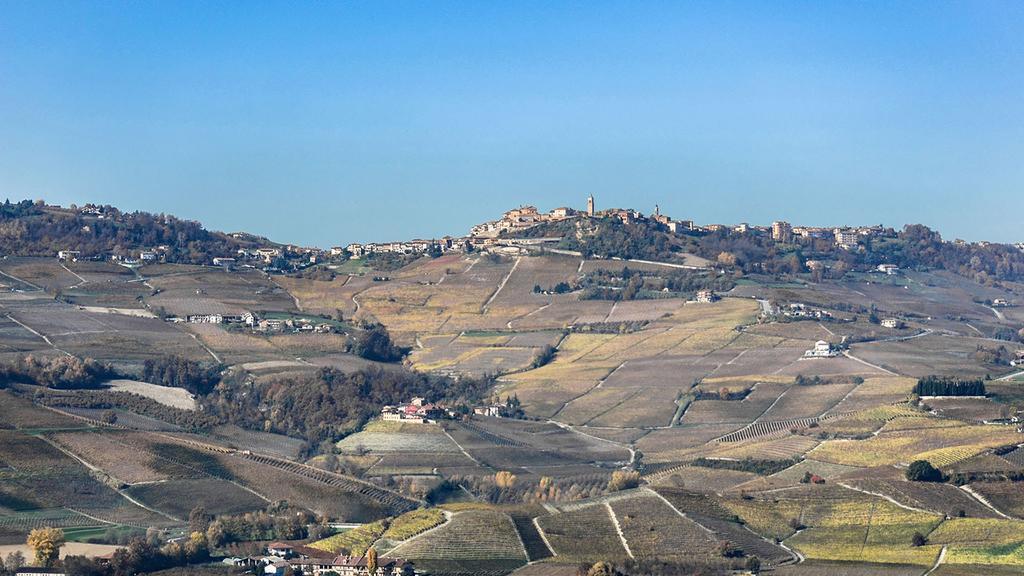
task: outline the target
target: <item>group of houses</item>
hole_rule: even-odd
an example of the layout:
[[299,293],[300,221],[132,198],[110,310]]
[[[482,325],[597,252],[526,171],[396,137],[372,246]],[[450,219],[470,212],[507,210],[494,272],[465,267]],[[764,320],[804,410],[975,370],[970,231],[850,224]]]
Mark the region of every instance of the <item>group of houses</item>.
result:
[[[371,562],[367,556],[357,556],[341,555],[311,547],[280,542],[272,542],[267,546],[266,554],[242,558],[236,557],[224,558],[223,563],[242,568],[247,568],[262,576],[284,576],[289,573],[300,573],[306,576],[371,576]],[[417,573],[411,562],[399,558],[378,557],[372,576],[412,576]]]
[[[832,241],[835,246],[849,250],[856,250],[869,238],[896,237],[896,230],[879,225],[854,227],[822,227],[794,226],[785,221],[775,221],[769,226],[759,226],[742,223],[730,226],[721,224],[696,225],[693,220],[676,220],[662,213],[656,204],[653,214],[647,215],[634,209],[609,208],[596,211],[594,198],[591,194],[587,200],[587,210],[577,210],[567,207],[559,207],[545,213],[540,211],[534,206],[526,205],[507,211],[499,219],[481,223],[471,228],[469,238],[471,244],[486,244],[487,239],[494,239],[503,234],[527,229],[548,222],[554,222],[577,217],[616,218],[627,224],[648,221],[659,223],[674,234],[697,233],[709,233],[728,231],[739,234],[768,235],[777,242],[786,243],[826,239]],[[895,274],[897,267],[885,264],[886,269],[879,269],[888,274]]]
[[382,408],[380,418],[384,421],[394,421],[431,424],[436,424],[438,420],[455,417],[454,411],[441,405],[428,402],[423,397],[413,397],[408,404],[393,406],[389,405]]
[[254,332],[265,333],[312,333],[321,334],[338,332],[336,325],[324,321],[318,318],[260,318],[252,312],[233,313],[215,312],[213,313],[200,313],[190,314],[182,317],[174,316],[167,316],[166,321],[175,323],[208,324],[243,325],[249,328]]
[[774,221],[770,228],[762,230],[755,227],[751,228],[756,232],[770,232],[772,239],[782,243],[789,243],[797,241],[830,240],[838,247],[848,250],[856,250],[867,238],[890,237],[896,237],[896,230],[882,226],[840,227],[819,227],[793,226],[785,221]]
[[[128,255],[120,254],[109,255],[110,261],[119,265],[132,268],[146,264],[166,261],[166,253],[171,249],[167,246],[158,246],[152,249],[146,249],[135,251]],[[59,250],[57,253],[57,259],[62,262],[77,262],[81,260],[89,260],[96,261],[103,260],[105,257],[101,255],[96,255],[88,257],[84,256],[80,250]]]
[[801,319],[829,320],[833,319],[833,314],[829,311],[818,308],[814,308],[802,303],[790,303],[787,310],[783,311],[783,316],[788,318]]

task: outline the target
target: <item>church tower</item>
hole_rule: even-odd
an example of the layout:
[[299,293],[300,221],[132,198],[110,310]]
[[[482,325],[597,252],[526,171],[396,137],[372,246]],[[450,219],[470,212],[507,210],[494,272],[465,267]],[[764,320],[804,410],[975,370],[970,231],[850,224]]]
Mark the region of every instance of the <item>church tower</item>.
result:
[[595,215],[594,196],[589,194],[587,202],[587,215],[592,217]]

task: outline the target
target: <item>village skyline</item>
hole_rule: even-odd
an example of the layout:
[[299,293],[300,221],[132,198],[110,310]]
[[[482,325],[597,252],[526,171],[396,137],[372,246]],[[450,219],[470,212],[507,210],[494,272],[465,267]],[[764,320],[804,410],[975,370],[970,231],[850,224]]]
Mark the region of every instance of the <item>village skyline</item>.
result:
[[[1021,184],[1023,59],[1016,31],[1024,21],[1020,5],[1009,3],[940,3],[928,12],[901,5],[708,4],[591,6],[585,19],[570,5],[537,5],[526,20],[512,6],[289,6],[269,3],[239,15],[229,7],[201,11],[184,3],[118,4],[103,7],[11,2],[0,8],[0,76],[10,80],[0,92],[0,138],[14,144],[0,152],[0,190],[16,198],[41,198],[64,205],[92,202],[201,220],[215,230],[247,230],[282,241],[318,245],[449,235],[522,203],[550,209],[593,193],[601,205],[651,211],[656,202],[667,213],[701,222],[768,224],[776,219],[818,225],[924,223],[953,239],[1021,242],[1016,209]],[[302,30],[299,42],[285,31]],[[843,33],[829,33],[838,21]]]

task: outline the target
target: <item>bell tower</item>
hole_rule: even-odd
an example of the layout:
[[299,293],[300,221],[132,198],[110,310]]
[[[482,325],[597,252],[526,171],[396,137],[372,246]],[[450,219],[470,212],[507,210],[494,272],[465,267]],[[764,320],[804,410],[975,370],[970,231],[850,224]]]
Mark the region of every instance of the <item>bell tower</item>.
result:
[[587,215],[591,217],[595,216],[595,210],[594,199],[593,195],[589,195],[587,202]]

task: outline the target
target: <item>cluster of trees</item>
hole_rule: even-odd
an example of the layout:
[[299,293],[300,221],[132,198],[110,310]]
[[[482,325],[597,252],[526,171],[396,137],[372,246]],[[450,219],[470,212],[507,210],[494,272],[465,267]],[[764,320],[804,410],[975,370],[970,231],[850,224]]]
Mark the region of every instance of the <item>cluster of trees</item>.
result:
[[145,360],[141,377],[143,381],[163,386],[182,388],[196,395],[205,395],[212,391],[220,379],[221,366],[199,362],[178,356],[168,355],[158,358]]
[[731,389],[727,387],[723,387],[715,391],[710,391],[700,390],[692,394],[695,400],[709,400],[732,401],[740,401],[747,397],[753,389],[747,388]]
[[325,519],[319,519],[308,511],[291,508],[284,502],[273,505],[266,510],[236,515],[210,517],[202,507],[195,508],[190,512],[189,520],[190,532],[204,534],[208,547],[213,548],[236,542],[280,540],[300,540],[318,536],[328,530]]
[[398,270],[419,259],[422,255],[418,254],[382,253],[373,253],[364,257],[364,260],[369,267],[376,271],[388,272]]
[[207,263],[214,257],[233,253],[244,244],[228,235],[207,231],[197,222],[182,220],[164,214],[156,215],[143,212],[123,213],[108,205],[101,208],[105,217],[101,219],[80,214],[77,210],[48,209],[41,201],[34,202],[27,200],[12,204],[9,200],[0,206],[0,238],[5,248],[5,253],[22,256],[52,256],[61,249],[78,249],[85,255],[119,254],[126,256],[143,247],[167,246],[166,259],[171,262],[200,264]]
[[[31,531],[26,541],[34,553],[34,564],[38,567],[50,568],[54,571],[62,571],[70,576],[133,576],[139,573],[150,572],[183,565],[209,561],[209,549],[204,535],[194,531],[186,541],[171,543],[161,546],[158,531],[150,529],[145,537],[134,537],[126,547],[117,549],[107,563],[83,556],[68,556],[62,560],[58,556],[65,541],[64,532],[58,528],[39,528]],[[2,566],[5,576],[12,574],[27,563],[21,553],[9,554]]]
[[965,380],[953,377],[930,375],[918,380],[913,392],[920,396],[984,396],[986,392],[984,382],[980,379]]
[[5,558],[0,559],[0,576],[14,576],[19,568],[24,567],[27,563],[25,557],[21,552],[17,550],[9,553]]
[[408,353],[408,349],[396,345],[385,327],[379,324],[374,324],[357,333],[353,339],[352,352],[361,357],[371,360],[383,362],[398,362]]
[[81,389],[98,387],[101,383],[117,376],[116,372],[110,366],[92,359],[81,359],[70,356],[62,356],[51,358],[28,355],[28,356],[0,365],[0,381],[32,384],[57,389]]
[[568,249],[580,251],[585,257],[640,259],[660,261],[678,259],[679,247],[671,241],[670,236],[662,231],[660,224],[647,221],[636,222],[627,224],[616,218],[611,217],[579,223],[590,228],[583,230],[583,234],[563,234],[563,243]]
[[992,337],[999,340],[1003,340],[1011,342],[1024,342],[1024,328],[1015,331],[1013,328],[1003,326],[994,329]]
[[761,475],[771,475],[786,469],[800,462],[798,458],[782,460],[756,459],[749,457],[739,460],[715,459],[710,459],[701,457],[693,461],[692,465],[709,468],[734,470],[755,473]]
[[836,384],[861,384],[865,381],[862,377],[858,376],[841,375],[824,377],[817,375],[811,376],[797,375],[794,381],[795,385],[802,386],[827,385]]
[[73,394],[56,391],[40,391],[35,392],[33,400],[44,405],[59,407],[85,408],[107,410],[120,409],[167,422],[192,431],[201,431],[223,423],[218,417],[199,411],[184,410],[165,405],[140,395],[124,392],[89,390],[78,391]]
[[575,289],[568,282],[562,281],[546,289],[542,288],[538,283],[533,288],[533,293],[537,294],[544,293],[562,294],[569,293]]
[[596,475],[591,479],[560,479],[544,476],[533,482],[526,481],[507,471],[500,471],[490,476],[452,476],[443,488],[430,496],[431,500],[442,496],[444,491],[464,489],[484,501],[496,504],[510,504],[575,501],[602,495],[608,492],[608,476]]
[[807,258],[832,262],[830,276],[838,278],[853,270],[871,270],[879,264],[888,263],[909,269],[943,269],[985,284],[998,280],[1018,280],[1024,277],[1024,253],[1013,246],[1000,244],[969,244],[943,241],[940,234],[923,225],[915,224],[906,226],[893,237],[864,237],[859,250],[847,250],[836,246],[831,238],[801,240],[797,245],[779,244],[767,235],[742,234],[727,230],[710,233],[698,238],[695,244],[695,252],[702,257],[718,260],[722,264],[734,264],[745,272],[777,275],[801,272]]
[[542,347],[535,355],[531,363],[531,368],[539,368],[551,362],[555,358],[557,351],[555,347],[549,344]]
[[910,481],[927,482],[941,482],[945,479],[943,473],[929,462],[925,460],[916,460],[910,464],[905,473],[906,479]]
[[634,488],[640,485],[640,473],[633,470],[617,470],[612,473],[607,486],[609,492],[614,492]]
[[[452,378],[417,373],[402,367],[370,368],[349,372],[326,368],[311,373],[289,374],[258,382],[248,381],[243,373],[230,374],[229,386],[217,387],[217,368],[170,356],[145,363],[144,379],[158,384],[181,386],[199,395],[201,410],[193,411],[177,409],[136,394],[99,390],[79,390],[72,394],[55,389],[34,391],[34,400],[45,405],[109,410],[122,409],[177,425],[188,430],[201,431],[226,423],[235,424],[247,429],[274,432],[306,440],[308,446],[316,447],[325,441],[333,442],[359,429],[385,405],[395,405],[415,395],[460,408],[465,412],[487,395],[492,383],[490,379]],[[102,364],[70,358],[38,360],[29,358],[6,371],[0,381],[24,381],[77,389],[107,379],[111,374],[86,378],[81,374],[93,374]],[[517,399],[507,399],[511,411],[521,411]],[[57,369],[66,365],[94,367],[89,370]]]
[[584,291],[581,299],[604,300],[631,300],[662,297],[666,292],[674,294],[693,294],[700,290],[707,289],[724,292],[732,289],[735,285],[735,278],[729,274],[718,274],[678,269],[659,271],[646,271],[634,270],[626,267],[619,271],[599,269],[589,273],[579,282]]
[[232,375],[233,381],[201,399],[203,412],[214,416],[226,423],[233,423],[245,428],[279,433],[307,440],[310,446],[316,446],[325,440],[336,441],[359,429],[383,407],[406,401],[412,396],[421,396],[432,402],[439,402],[451,405],[474,405],[486,394],[491,385],[489,380],[464,377],[458,379],[422,374],[398,366],[386,368],[371,367],[347,373],[328,367],[311,373],[288,374],[256,382],[249,381],[241,374]]
[[975,360],[984,363],[1002,366],[1009,365],[1014,358],[1012,353],[1005,346],[1001,345],[997,347],[990,347],[978,345],[975,351],[972,355]]

